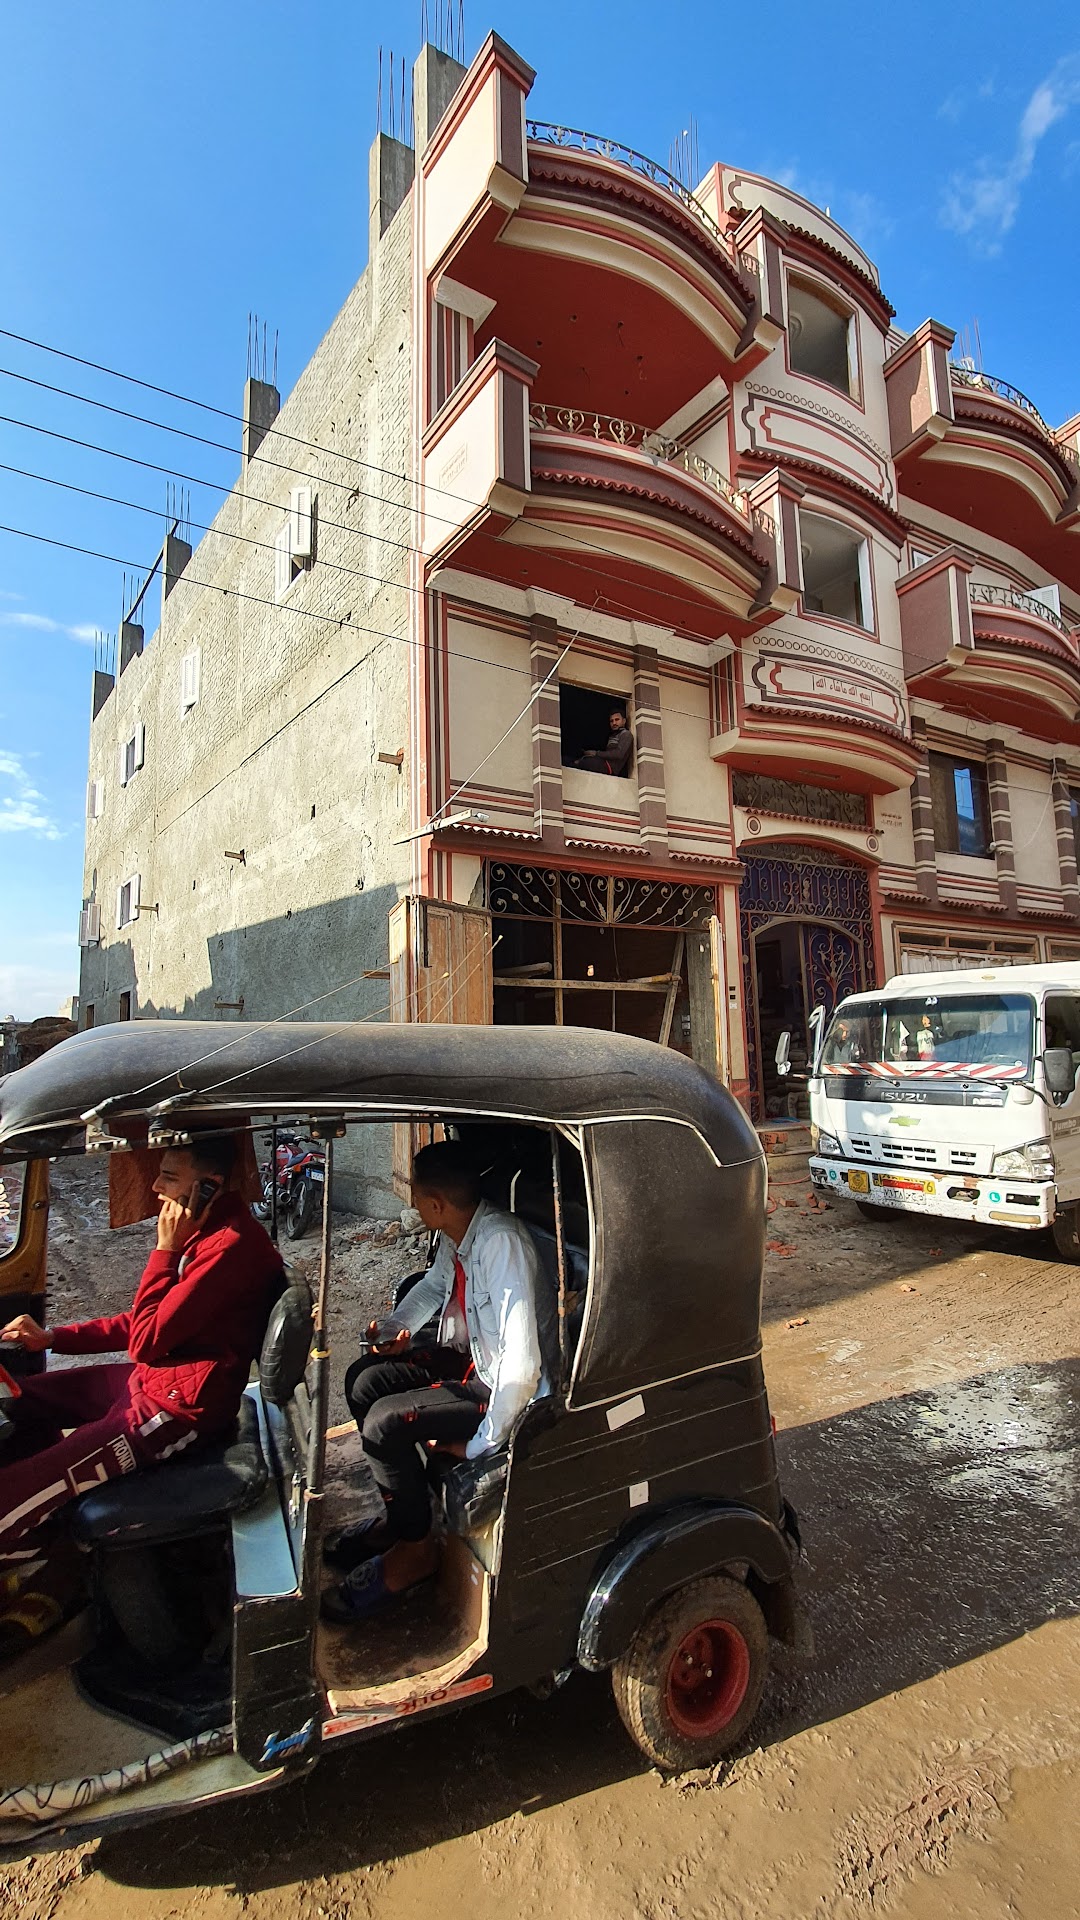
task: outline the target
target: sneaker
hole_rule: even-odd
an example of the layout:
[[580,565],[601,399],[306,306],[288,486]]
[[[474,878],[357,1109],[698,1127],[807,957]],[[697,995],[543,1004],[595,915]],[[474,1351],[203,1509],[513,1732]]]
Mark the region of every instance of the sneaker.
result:
[[338,1625],[356,1624],[372,1617],[428,1587],[435,1575],[428,1575],[404,1589],[393,1591],[386,1586],[382,1556],[368,1560],[354,1569],[338,1587],[325,1590],[321,1600],[321,1614],[324,1619]]

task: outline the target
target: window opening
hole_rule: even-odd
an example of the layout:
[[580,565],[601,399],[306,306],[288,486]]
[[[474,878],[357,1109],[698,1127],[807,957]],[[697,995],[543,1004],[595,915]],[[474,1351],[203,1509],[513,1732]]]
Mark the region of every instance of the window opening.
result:
[[431,345],[432,356],[431,377],[431,402],[433,414],[439,411],[461,380],[471,364],[474,356],[474,324],[466,315],[433,300],[432,305]]
[[282,600],[298,577],[314,567],[316,552],[317,497],[309,486],[299,486],[291,489],[289,509],[274,541],[274,573],[275,599]]
[[871,602],[867,542],[842,524],[810,512],[801,512],[800,525],[804,585],[802,609],[866,628],[870,627]]
[[129,738],[121,744],[119,773],[121,786],[126,786],[145,762],[145,728],[140,722],[135,727]]
[[990,857],[992,852],[986,767],[978,762],[962,760],[933,752],[929,756],[935,845],[938,851],[980,858]]
[[792,370],[822,381],[849,396],[853,394],[851,315],[835,306],[820,293],[802,281],[791,279],[788,286],[788,324],[789,362]]
[[138,916],[140,896],[140,875],[134,875],[119,887],[117,897],[117,929],[122,929],[132,923]]
[[182,717],[199,702],[200,695],[201,663],[201,650],[197,648],[182,656],[180,667],[181,692],[180,697],[181,711]]
[[561,752],[562,764],[615,777],[627,777],[633,766],[633,736],[629,726],[628,703],[626,697],[562,682],[559,687]]
[[119,1004],[118,1019],[122,1022],[131,1020],[131,991],[122,991],[119,995]]
[[83,1019],[84,1030],[88,1030],[93,1028],[95,1024],[96,1014],[94,1003],[87,1003],[84,1009],[84,1021]]

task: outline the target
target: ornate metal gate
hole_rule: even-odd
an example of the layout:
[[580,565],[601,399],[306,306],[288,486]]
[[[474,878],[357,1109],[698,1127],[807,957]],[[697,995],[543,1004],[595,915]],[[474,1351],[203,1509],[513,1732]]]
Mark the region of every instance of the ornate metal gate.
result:
[[779,843],[767,854],[744,856],[744,875],[740,891],[740,915],[745,1004],[747,1011],[748,1072],[753,1116],[762,1119],[761,1072],[754,951],[756,936],[770,925],[794,921],[802,923],[800,943],[805,986],[810,1006],[823,1003],[830,1009],[846,994],[871,984],[874,977],[873,922],[867,869],[826,851]]

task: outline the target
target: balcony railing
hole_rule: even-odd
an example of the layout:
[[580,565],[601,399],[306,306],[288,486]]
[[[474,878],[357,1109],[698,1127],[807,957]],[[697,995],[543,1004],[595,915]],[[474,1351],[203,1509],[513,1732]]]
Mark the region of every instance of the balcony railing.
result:
[[1041,430],[1062,458],[1080,473],[1080,458],[1060,441],[1029,398],[1020,390],[1006,381],[977,369],[968,368],[950,362],[950,371],[954,385],[987,392],[1024,412]]
[[582,409],[533,401],[530,407],[530,426],[537,430],[590,438],[644,453],[654,464],[660,462],[677,467],[720,495],[747,524],[771,533],[775,531],[771,518],[753,507],[746,493],[737,489],[708,461],[678,440],[622,418]]
[[969,582],[969,597],[972,605],[990,605],[1041,619],[1056,629],[1070,644],[1075,651],[1076,640],[1068,625],[1055,610],[1036,597],[1015,589]]
[[736,248],[688,186],[667,168],[620,142],[581,130],[544,122],[529,120],[527,124],[528,137],[532,140],[559,148],[570,149],[598,156],[629,168],[675,198],[705,226],[711,236],[738,268],[752,277],[760,279],[760,264],[755,255]]

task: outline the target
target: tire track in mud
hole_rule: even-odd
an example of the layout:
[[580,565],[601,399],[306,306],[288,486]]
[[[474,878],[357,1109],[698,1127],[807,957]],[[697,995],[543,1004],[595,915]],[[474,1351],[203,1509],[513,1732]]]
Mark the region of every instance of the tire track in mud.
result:
[[836,1902],[845,1903],[856,1913],[878,1913],[888,1906],[901,1886],[921,1870],[939,1874],[947,1868],[954,1843],[960,1837],[982,1838],[992,1823],[1004,1816],[1002,1802],[1008,1798],[1008,1772],[987,1758],[939,1775],[918,1798],[899,1808],[862,1812],[852,1820],[842,1845],[832,1911],[836,1911]]

